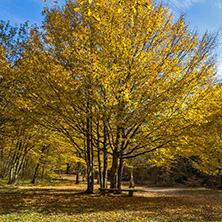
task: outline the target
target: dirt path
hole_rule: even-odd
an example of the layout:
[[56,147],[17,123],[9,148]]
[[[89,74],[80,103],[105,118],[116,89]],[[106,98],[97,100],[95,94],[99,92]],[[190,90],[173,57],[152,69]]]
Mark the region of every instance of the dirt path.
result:
[[165,188],[161,187],[150,187],[140,186],[136,186],[135,189],[141,190],[146,192],[157,193],[175,193],[182,189],[183,188],[177,188],[163,187]]
[[[149,193],[166,194],[170,195],[171,194],[183,195],[184,194],[195,194],[200,195],[206,193],[206,192],[210,194],[212,193],[215,194],[214,190],[201,187],[197,188],[199,187],[151,187],[148,185],[136,185],[135,188],[141,191]],[[61,180],[69,181],[74,183],[76,178],[76,177],[77,176],[73,175],[62,174]],[[123,182],[123,187],[129,188],[128,187],[128,182]],[[220,191],[217,191],[218,195],[221,196],[222,194],[222,189],[220,193]],[[98,184],[95,183],[95,189],[99,188],[98,187]],[[82,178],[79,180],[82,181]]]

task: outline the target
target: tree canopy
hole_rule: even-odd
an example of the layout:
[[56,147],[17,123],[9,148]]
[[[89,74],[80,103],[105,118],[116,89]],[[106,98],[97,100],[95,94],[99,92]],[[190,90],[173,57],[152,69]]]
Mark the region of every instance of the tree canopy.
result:
[[191,30],[185,22],[183,15],[175,22],[169,8],[152,0],[134,0],[130,1],[104,0],[79,0],[75,1],[69,0],[61,7],[45,8],[43,12],[45,18],[41,30],[36,27],[30,29],[30,37],[19,43],[20,51],[20,58],[14,66],[4,56],[3,50],[1,60],[1,74],[10,82],[10,94],[12,99],[16,101],[16,112],[29,117],[36,123],[64,136],[73,147],[81,158],[85,159],[87,164],[88,182],[88,193],[93,192],[93,185],[95,157],[96,152],[101,175],[103,179],[103,186],[106,186],[108,155],[112,157],[111,170],[111,187],[121,187],[121,182],[123,165],[125,160],[155,151],[160,149],[175,154],[179,152],[183,155],[195,155],[190,146],[183,148],[189,138],[186,133],[192,128],[204,124],[208,114],[206,111],[209,107],[204,103],[215,95],[211,93],[216,84],[216,71],[214,49],[216,45],[216,35],[206,33],[201,38],[196,30]]

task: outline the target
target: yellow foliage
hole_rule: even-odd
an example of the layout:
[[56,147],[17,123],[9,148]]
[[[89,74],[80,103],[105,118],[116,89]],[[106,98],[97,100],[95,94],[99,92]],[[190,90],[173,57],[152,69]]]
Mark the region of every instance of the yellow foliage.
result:
[[211,53],[215,46],[216,36],[205,34],[201,40],[197,33],[191,32],[185,22],[184,16],[181,16],[177,22],[173,21],[170,9],[153,1],[141,0],[124,1],[114,0],[91,1],[78,0],[76,1],[68,1],[62,9],[54,8],[45,11],[45,19],[42,33],[35,29],[30,30],[30,37],[24,48],[23,56],[15,69],[4,68],[9,79],[18,81],[15,87],[23,87],[19,104],[34,115],[40,115],[44,123],[62,133],[76,149],[85,154],[85,140],[91,137],[95,145],[96,130],[97,124],[102,132],[102,126],[97,121],[107,122],[109,141],[108,150],[119,157],[120,153],[127,158],[153,151],[162,147],[159,157],[160,163],[165,161],[164,157],[173,158],[173,153],[181,152],[183,156],[192,156],[192,147],[185,148],[191,138],[187,133],[193,125],[197,126],[208,123],[205,103],[214,96],[209,94],[209,89],[214,88],[216,70],[214,57]]

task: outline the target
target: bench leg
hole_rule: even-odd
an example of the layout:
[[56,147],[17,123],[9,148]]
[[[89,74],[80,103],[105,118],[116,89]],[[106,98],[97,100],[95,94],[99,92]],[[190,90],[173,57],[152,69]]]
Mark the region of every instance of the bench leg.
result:
[[101,190],[101,193],[104,197],[106,192],[105,190]]
[[133,195],[133,191],[129,191],[129,196],[132,197]]

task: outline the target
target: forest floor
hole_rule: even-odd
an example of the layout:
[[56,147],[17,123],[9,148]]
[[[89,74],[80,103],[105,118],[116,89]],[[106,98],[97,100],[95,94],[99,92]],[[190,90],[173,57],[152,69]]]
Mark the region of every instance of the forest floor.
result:
[[87,183],[83,183],[76,185],[73,180],[67,180],[60,181],[56,181],[49,183],[43,182],[33,185],[23,182],[16,186],[7,185],[0,181],[0,222],[24,221],[28,222],[33,221],[39,222],[40,221],[56,221],[60,222],[71,221],[85,221],[89,222],[106,221],[142,221],[147,222],[172,221],[222,221],[222,191],[202,188],[164,188],[148,187],[144,186],[136,187],[140,191],[135,193],[133,197],[129,197],[127,193],[119,194],[118,195],[110,194],[103,196],[98,192],[98,185],[96,185],[94,194],[89,195],[84,193]]

